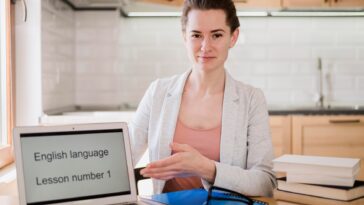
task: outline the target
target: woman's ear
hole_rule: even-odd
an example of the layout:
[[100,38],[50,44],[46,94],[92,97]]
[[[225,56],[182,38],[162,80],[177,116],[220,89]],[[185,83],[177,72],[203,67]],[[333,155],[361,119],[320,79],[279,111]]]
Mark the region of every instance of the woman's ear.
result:
[[239,29],[238,27],[237,29],[234,29],[236,30],[232,33],[230,43],[230,48],[234,47],[234,46],[236,43],[238,39],[240,30]]

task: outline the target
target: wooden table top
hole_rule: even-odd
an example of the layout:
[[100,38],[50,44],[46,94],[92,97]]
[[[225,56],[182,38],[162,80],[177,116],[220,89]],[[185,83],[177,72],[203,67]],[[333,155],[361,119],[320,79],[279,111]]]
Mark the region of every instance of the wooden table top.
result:
[[[16,180],[14,180],[9,183],[1,183],[0,186],[0,204],[3,205],[19,205],[18,196],[17,184]],[[286,202],[282,201],[276,201],[276,200],[272,198],[260,197],[256,197],[253,199],[257,199],[268,203],[271,205],[295,205],[295,203]]]

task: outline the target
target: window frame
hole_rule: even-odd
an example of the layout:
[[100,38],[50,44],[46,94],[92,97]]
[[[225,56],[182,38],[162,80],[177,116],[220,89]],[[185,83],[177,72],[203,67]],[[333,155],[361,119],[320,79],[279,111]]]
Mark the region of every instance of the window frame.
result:
[[12,34],[13,29],[12,24],[13,26],[14,15],[13,17],[14,12],[10,12],[15,8],[10,4],[10,0],[1,1],[0,12],[0,27],[3,28],[0,32],[0,76],[1,80],[0,89],[0,116],[1,120],[0,131],[1,136],[0,147],[0,168],[6,166],[14,161],[13,153],[12,138],[12,131],[14,123],[14,112],[13,108],[14,96],[12,91],[14,87],[13,85],[14,79],[12,75],[13,71],[13,52],[12,48],[13,40]]
[[7,136],[6,121],[6,52],[6,34],[7,30],[6,26],[4,26],[6,22],[5,17],[6,19],[5,8],[5,1],[2,1],[0,7],[1,11],[0,12],[0,27],[4,29],[0,29],[0,58],[1,56],[0,63],[0,83],[1,81],[0,88],[0,101],[1,111],[0,109],[1,118],[0,131],[1,131],[0,135],[1,141],[0,140],[0,145],[6,145],[8,140],[5,136]]

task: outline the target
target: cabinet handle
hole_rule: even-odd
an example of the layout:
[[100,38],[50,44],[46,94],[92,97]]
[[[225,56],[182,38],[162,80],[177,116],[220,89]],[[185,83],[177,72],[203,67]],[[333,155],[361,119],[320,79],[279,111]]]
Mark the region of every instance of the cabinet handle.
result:
[[349,119],[347,120],[329,120],[329,122],[333,124],[348,123],[360,123],[360,119]]
[[234,3],[247,3],[249,1],[247,0],[233,0]]

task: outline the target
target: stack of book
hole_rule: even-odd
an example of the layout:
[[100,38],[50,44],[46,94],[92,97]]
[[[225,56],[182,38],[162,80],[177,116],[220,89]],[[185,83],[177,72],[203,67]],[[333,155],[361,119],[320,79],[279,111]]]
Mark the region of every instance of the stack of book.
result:
[[360,159],[346,158],[325,157],[294,155],[285,155],[273,160],[274,168],[275,172],[285,172],[287,177],[278,178],[278,186],[274,193],[275,199],[305,204],[360,204],[364,204],[364,181],[354,181],[360,170]]

